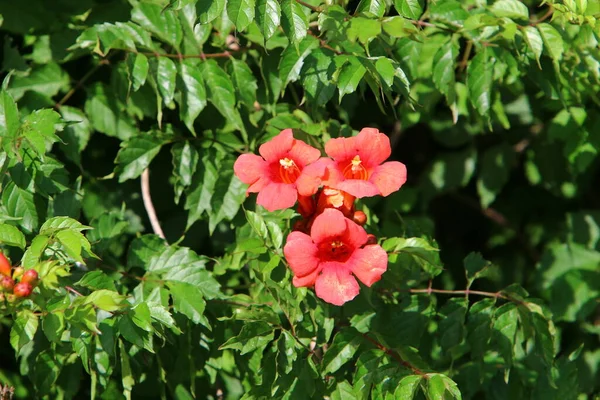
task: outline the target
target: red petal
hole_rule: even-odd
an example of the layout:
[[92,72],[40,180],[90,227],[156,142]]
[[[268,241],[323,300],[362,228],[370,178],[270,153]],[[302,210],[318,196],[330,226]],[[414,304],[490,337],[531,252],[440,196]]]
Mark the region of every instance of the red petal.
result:
[[374,128],[363,128],[356,137],[356,146],[360,157],[366,167],[371,168],[380,164],[386,160],[391,154],[391,146],[388,136]]
[[349,138],[338,138],[330,139],[325,145],[325,152],[336,161],[352,159],[355,155],[359,154],[354,136]]
[[269,162],[275,161],[285,157],[292,148],[294,141],[293,134],[291,129],[287,129],[282,131],[276,136],[269,141],[263,144],[259,148],[259,152],[264,159]]
[[398,190],[407,180],[407,170],[405,165],[396,161],[389,161],[375,168],[369,180],[371,182],[377,187],[382,196],[386,196]]
[[259,193],[257,197],[257,204],[258,204],[264,207],[269,211],[274,211],[293,207],[296,202],[298,193],[294,185],[292,184],[279,183],[269,182]]
[[317,268],[310,274],[303,277],[298,277],[294,276],[292,282],[295,287],[310,287],[314,286],[315,282],[321,271],[321,268]]
[[330,238],[344,235],[347,229],[346,220],[347,220],[340,211],[332,208],[327,208],[319,215],[315,219],[311,228],[311,236],[314,243],[318,244]]
[[316,161],[320,158],[321,154],[320,150],[313,147],[300,140],[295,139],[292,147],[289,152],[289,156],[293,159],[298,166],[303,167]]
[[334,162],[328,158],[321,158],[305,167],[296,181],[296,185],[299,193],[304,196],[310,196],[316,193],[318,189],[322,184],[324,180],[330,177],[329,169],[334,167]]
[[343,305],[344,303],[353,299],[359,294],[359,286],[356,280],[344,266],[339,263],[330,262],[324,263],[322,273],[316,278],[315,288],[317,296],[329,303],[339,306]]
[[344,235],[342,240],[347,244],[357,249],[362,246],[367,242],[367,234],[364,228],[357,224],[353,221],[349,219],[346,219],[347,230]]
[[376,185],[368,181],[353,179],[346,179],[335,186],[336,188],[344,191],[358,198],[367,197],[371,197],[380,194],[379,190]]
[[319,264],[318,252],[318,248],[313,242],[310,236],[301,232],[296,231],[289,234],[284,249],[284,255],[296,277],[303,277],[312,273],[316,270]]
[[253,184],[261,178],[268,176],[266,172],[268,165],[260,156],[252,154],[241,154],[234,164],[234,174],[244,183],[249,184]]
[[356,277],[364,284],[369,287],[374,283],[380,280],[382,275],[387,269],[387,265],[388,261],[387,254],[381,246],[377,245],[368,245],[361,249],[357,249],[346,263]]

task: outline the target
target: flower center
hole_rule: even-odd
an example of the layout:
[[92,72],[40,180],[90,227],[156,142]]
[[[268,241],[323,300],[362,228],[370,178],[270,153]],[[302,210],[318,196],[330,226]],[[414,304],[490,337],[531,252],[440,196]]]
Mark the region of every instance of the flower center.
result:
[[339,239],[337,239],[330,242],[323,243],[319,246],[321,255],[321,259],[325,261],[332,261],[345,262],[349,258],[352,253],[352,248]]
[[356,155],[346,166],[343,170],[343,174],[345,178],[349,179],[368,180],[368,172],[364,166],[361,159],[359,155]]
[[293,183],[296,181],[300,174],[300,170],[293,160],[288,158],[283,158],[279,160],[279,173],[280,177],[283,182],[288,184]]

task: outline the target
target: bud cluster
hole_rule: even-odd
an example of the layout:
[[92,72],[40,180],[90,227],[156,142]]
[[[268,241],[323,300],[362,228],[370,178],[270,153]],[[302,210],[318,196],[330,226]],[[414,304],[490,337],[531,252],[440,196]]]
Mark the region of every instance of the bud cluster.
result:
[[9,301],[13,301],[18,298],[26,298],[30,296],[34,288],[39,281],[38,273],[33,269],[25,270],[19,266],[13,268],[9,260],[0,252],[0,301],[8,300]]

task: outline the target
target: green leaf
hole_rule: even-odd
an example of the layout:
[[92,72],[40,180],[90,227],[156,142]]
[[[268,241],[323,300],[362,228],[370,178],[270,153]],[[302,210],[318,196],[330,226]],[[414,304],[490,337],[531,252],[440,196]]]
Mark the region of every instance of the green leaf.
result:
[[332,400],[359,400],[352,386],[346,381],[342,381],[337,383],[335,390],[331,393],[330,398]]
[[279,67],[279,75],[283,83],[282,90],[284,90],[288,83],[296,81],[299,77],[305,59],[314,49],[318,47],[319,43],[317,39],[311,36],[308,36],[301,41],[297,49],[292,46],[288,46],[284,51],[281,56]]
[[39,321],[37,316],[32,312],[28,310],[22,310],[17,313],[10,332],[10,343],[18,355],[23,347],[32,341],[38,328]]
[[131,398],[130,394],[133,387],[135,383],[135,380],[132,373],[128,354],[125,348],[123,341],[119,339],[118,341],[119,345],[119,349],[121,373],[121,380],[124,392],[128,400]]
[[204,1],[198,1],[196,4],[196,9],[200,24],[207,24],[211,22],[221,15],[225,7],[225,0],[206,0]]
[[164,144],[168,143],[169,139],[157,132],[150,132],[132,138],[121,144],[122,147],[118,153],[115,161],[117,165],[114,172],[119,176],[119,182],[123,182],[129,179],[133,179],[138,178],[149,165],[153,158],[157,155]]
[[236,59],[232,58],[227,66],[227,70],[230,75],[238,97],[248,108],[250,110],[254,110],[254,105],[257,100],[257,81],[247,63]]
[[350,56],[340,69],[337,79],[337,85],[339,93],[339,101],[341,101],[344,95],[352,93],[356,91],[360,82],[363,78],[366,71],[365,66],[361,63],[357,57]]
[[241,355],[254,351],[262,348],[274,339],[274,331],[272,326],[264,322],[250,322],[244,324],[239,334],[236,336],[230,338],[218,348],[221,350],[226,349],[232,349],[239,350]]
[[0,92],[0,135],[3,139],[2,144],[4,151],[8,152],[10,148],[9,145],[15,146],[11,142],[15,139],[20,125],[19,114],[16,104],[11,95],[4,90]]
[[62,365],[54,353],[54,351],[46,350],[38,354],[35,359],[33,380],[37,389],[41,393],[48,393],[58,378],[62,368]]
[[82,224],[78,221],[72,218],[63,216],[48,218],[40,228],[40,235],[49,235],[61,230],[65,230],[66,229],[80,231],[90,229],[90,227]]
[[536,26],[544,43],[544,47],[549,55],[555,62],[561,61],[564,51],[564,44],[563,39],[560,33],[551,25],[547,23],[541,23]]
[[66,124],[62,132],[58,133],[62,142],[59,146],[64,153],[69,159],[77,164],[81,164],[81,154],[86,147],[91,137],[92,130],[90,122],[84,112],[77,108],[62,105],[59,111]]
[[42,235],[37,235],[32,241],[30,245],[25,252],[22,258],[21,262],[23,267],[27,269],[33,268],[37,264],[39,263],[42,253],[49,243],[50,237]]
[[480,253],[475,253],[473,252],[466,256],[463,262],[466,273],[468,284],[470,286],[472,282],[476,279],[484,277],[488,275],[489,270],[492,265],[491,263],[483,258]]
[[2,188],[2,202],[6,208],[7,214],[11,217],[19,219],[19,223],[27,232],[31,232],[35,231],[39,224],[39,218],[38,209],[39,197],[35,195],[29,190],[22,189],[13,182],[9,182],[6,186]]
[[131,60],[130,64],[130,72],[132,87],[133,91],[137,91],[146,81],[149,69],[149,63],[148,58],[143,54],[139,53],[131,55],[128,61]]
[[203,213],[211,210],[211,201],[215,186],[219,176],[219,165],[214,163],[221,162],[210,149],[203,155],[196,171],[192,178],[192,183],[188,192],[186,192],[186,202],[184,208],[189,210],[187,224],[187,229],[196,221],[200,219]]
[[418,20],[423,12],[423,8],[424,0],[394,0],[394,5],[397,11],[400,15],[413,20]]
[[543,49],[543,41],[539,31],[534,27],[530,26],[526,26],[523,30],[524,34],[524,39],[528,46],[531,50],[537,62],[540,69],[541,69],[540,59]]
[[469,63],[467,70],[467,87],[469,91],[469,98],[473,107],[477,110],[480,115],[484,117],[489,121],[489,111],[492,103],[491,94],[493,80],[493,76],[495,60],[490,56],[488,48],[485,46],[483,50],[478,52]]
[[227,14],[231,21],[236,27],[239,32],[244,31],[249,24],[254,21],[255,11],[255,0],[231,0],[227,2]]
[[182,93],[181,100],[177,100],[180,104],[180,116],[183,121],[191,132],[195,135],[194,123],[200,113],[207,105],[207,95],[204,80],[201,72],[199,68],[199,61],[187,58],[180,62],[179,66],[180,70],[178,78],[178,86]]
[[401,379],[400,383],[394,393],[394,398],[401,399],[412,400],[416,394],[419,388],[419,385],[423,377],[419,375],[410,375]]
[[446,400],[452,399],[461,400],[462,398],[461,394],[455,382],[445,375],[435,373],[437,374],[429,374],[427,381],[427,385],[425,389],[426,398],[429,400]]
[[350,21],[350,25],[347,31],[348,39],[353,42],[357,39],[365,46],[375,38],[381,33],[382,26],[380,21],[361,17],[353,17]]
[[126,140],[138,133],[133,120],[129,115],[123,112],[125,107],[106,86],[99,83],[88,88],[88,97],[85,106],[85,113],[89,118],[91,124],[94,129],[107,135],[120,138],[122,140]]
[[440,92],[445,96],[446,100],[452,111],[455,124],[458,117],[456,108],[457,104],[455,84],[455,62],[458,55],[458,46],[454,40],[450,40],[441,46],[434,56],[433,63],[433,73],[432,78],[435,85]]
[[64,314],[60,312],[55,313],[49,313],[44,316],[42,322],[42,329],[49,341],[54,342],[59,342],[61,338],[63,332],[65,328]]
[[480,200],[483,208],[487,208],[494,200],[508,182],[512,164],[516,157],[513,147],[507,144],[504,144],[492,147],[484,152],[482,162],[477,182],[477,189],[480,196]]
[[67,254],[72,258],[80,262],[83,262],[82,253],[82,249],[84,249],[89,253],[91,253],[91,248],[89,243],[85,237],[80,232],[72,230],[60,230],[55,235],[56,239],[59,241],[64,248]]
[[416,34],[418,32],[415,26],[411,22],[411,21],[403,17],[399,16],[394,16],[386,18],[382,21],[382,27],[385,32],[392,37],[397,38],[401,38]]
[[277,0],[256,0],[256,23],[258,26],[260,31],[264,38],[264,42],[270,39],[276,31],[280,24],[281,11],[279,3]]
[[58,94],[59,92],[68,90],[69,86],[69,76],[57,63],[51,63],[36,67],[26,76],[14,76],[9,85],[8,92],[15,100],[20,100],[26,92],[31,91],[41,94],[50,98]]
[[281,9],[281,25],[283,29],[290,41],[292,43],[297,46],[307,35],[308,25],[308,21],[302,6],[294,0],[283,0],[280,5]]
[[383,0],[361,0],[357,7],[356,12],[358,14],[362,14],[370,18],[381,18],[384,16],[386,9],[386,2]]
[[170,58],[164,57],[158,57],[157,76],[157,83],[159,91],[164,100],[165,104],[168,105],[172,103],[174,96],[177,72],[177,68],[174,62]]
[[173,168],[173,174],[175,178],[174,186],[175,188],[175,200],[177,204],[184,189],[192,184],[192,177],[196,170],[199,159],[199,155],[197,150],[187,141],[185,142],[177,142],[171,149]]
[[173,308],[175,311],[183,314],[196,324],[202,324],[208,327],[208,322],[204,314],[206,303],[199,288],[191,284],[183,282],[172,282],[168,284],[173,301]]
[[323,106],[332,98],[335,91],[335,87],[332,83],[333,75],[335,71],[335,65],[333,61],[333,53],[328,50],[317,49],[306,57],[301,73],[303,86],[308,99],[317,106]]
[[469,14],[462,6],[461,2],[454,0],[445,0],[431,3],[429,7],[430,18],[434,21],[439,21],[455,27],[461,28],[465,20],[468,18]]
[[92,272],[87,272],[78,282],[74,283],[79,286],[85,287],[92,290],[99,290],[104,289],[116,292],[115,280],[103,272],[101,271],[90,271]]
[[208,99],[227,120],[235,127],[240,130],[243,130],[243,123],[240,115],[236,108],[236,103],[235,90],[229,76],[218,64],[215,60],[206,60],[200,64],[200,72],[205,81],[208,95]]
[[0,243],[5,245],[18,247],[24,249],[26,245],[25,236],[15,227],[11,225],[0,223]]
[[177,49],[182,39],[182,29],[176,13],[172,10],[165,10],[157,4],[147,3],[140,3],[131,11],[131,16],[132,20]]
[[482,358],[486,353],[492,334],[492,319],[494,312],[494,306],[496,302],[496,298],[487,298],[474,303],[469,309],[467,321],[467,340],[471,348],[471,354],[476,359]]
[[493,324],[493,338],[508,368],[512,365],[514,354],[514,348],[517,332],[518,310],[514,303],[508,303],[496,309],[494,316],[495,320]]
[[331,345],[323,357],[322,364],[323,370],[322,374],[334,373],[345,364],[353,358],[359,346],[362,342],[362,336],[355,331],[350,329],[344,329],[336,334]]
[[513,19],[529,21],[529,11],[527,6],[522,2],[518,0],[496,0],[490,9],[496,16],[501,18],[505,17]]
[[[468,300],[465,298],[457,298],[459,297],[450,299],[440,308],[439,313],[441,320],[439,326],[439,330],[441,334],[440,344],[445,354],[448,354],[454,361],[458,356],[452,350],[463,341],[465,334],[465,329],[464,325],[465,321],[465,316],[467,312]],[[459,356],[462,355],[459,350]]]
[[246,192],[247,186],[243,183],[234,175],[233,168],[234,160],[230,158],[223,160],[219,174],[219,178],[216,182],[211,199],[211,207],[208,212],[209,216],[209,231],[211,235],[219,223],[225,219],[232,220],[238,212],[246,197]]
[[115,291],[104,289],[94,291],[84,299],[84,304],[91,304],[99,309],[110,312],[114,312],[122,309],[130,305],[126,300],[126,296],[124,296]]

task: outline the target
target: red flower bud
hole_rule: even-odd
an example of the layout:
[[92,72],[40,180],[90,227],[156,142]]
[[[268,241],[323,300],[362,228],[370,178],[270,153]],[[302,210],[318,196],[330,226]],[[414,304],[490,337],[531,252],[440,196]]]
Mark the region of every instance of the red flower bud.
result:
[[377,244],[377,240],[376,236],[372,234],[368,234],[367,237],[367,241],[365,245],[368,245]]
[[367,217],[365,213],[362,211],[355,211],[352,218],[354,222],[361,226],[363,226],[365,225],[367,221]]
[[0,290],[2,290],[8,292],[12,292],[15,284],[14,280],[8,276],[5,276],[0,279]]
[[30,270],[25,271],[21,279],[21,282],[28,283],[34,286],[38,283],[39,279],[38,273],[33,269],[28,269]]
[[15,296],[21,298],[28,297],[31,293],[33,289],[31,285],[28,283],[20,282],[14,286],[13,292]]
[[9,261],[1,252],[0,255],[0,275],[9,276],[11,275],[11,266]]
[[13,279],[17,280],[18,279],[22,276],[24,272],[24,268],[19,266],[19,267],[14,268],[13,273],[12,275]]

